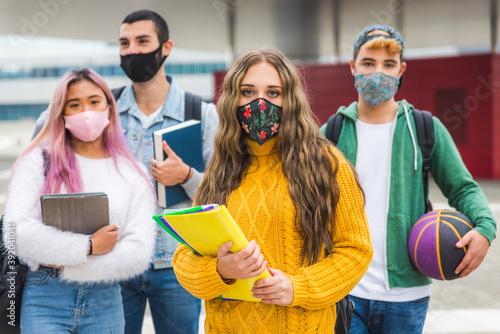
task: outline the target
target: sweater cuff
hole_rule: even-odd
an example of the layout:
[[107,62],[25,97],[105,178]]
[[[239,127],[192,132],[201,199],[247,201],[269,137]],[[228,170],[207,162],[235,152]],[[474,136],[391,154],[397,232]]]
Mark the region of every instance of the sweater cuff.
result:
[[492,229],[480,224],[474,227],[475,230],[488,239],[490,245],[490,247],[493,240],[494,240],[496,236],[494,231],[492,231]]
[[304,276],[295,276],[291,275],[289,277],[293,285],[293,301],[291,305],[289,306],[303,306],[307,304],[308,300],[308,288],[307,290],[308,285]]
[[193,168],[193,173],[191,177],[185,184],[181,184],[184,190],[191,200],[195,199],[194,198],[199,185],[205,173],[201,173],[197,171],[197,170]]
[[208,261],[207,266],[207,279],[210,283],[215,291],[226,291],[228,288],[236,283],[236,279],[227,280],[223,280],[217,270],[217,266],[218,258],[212,258]]

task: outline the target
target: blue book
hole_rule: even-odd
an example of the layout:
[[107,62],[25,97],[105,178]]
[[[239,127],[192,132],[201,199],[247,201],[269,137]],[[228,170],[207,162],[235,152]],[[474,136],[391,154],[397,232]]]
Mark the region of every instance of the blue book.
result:
[[[162,141],[166,141],[172,150],[188,165],[200,172],[203,172],[204,168],[202,152],[201,133],[201,122],[198,120],[190,120],[153,132],[153,139],[155,159],[159,161],[164,161],[167,157],[162,147]],[[164,208],[173,206],[189,199],[181,185],[169,186],[165,186],[157,181],[157,191],[159,204]]]

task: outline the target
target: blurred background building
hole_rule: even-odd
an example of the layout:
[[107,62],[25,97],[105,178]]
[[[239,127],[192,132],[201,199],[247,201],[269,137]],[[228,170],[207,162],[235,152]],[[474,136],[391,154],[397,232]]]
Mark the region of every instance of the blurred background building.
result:
[[500,132],[494,132],[500,125],[500,58],[496,55],[498,48],[498,0],[189,0],[109,1],[87,0],[0,0],[0,120],[16,120],[36,117],[46,106],[60,76],[69,68],[88,66],[104,76],[111,88],[128,82],[119,65],[117,38],[120,23],[130,11],[145,8],[156,11],[166,18],[174,45],[173,52],[166,62],[166,72],[175,76],[182,88],[202,95],[205,100],[213,100],[223,72],[239,54],[251,48],[272,45],[282,50],[302,68],[314,110],[321,124],[340,106],[356,100],[357,96],[347,64],[351,55],[354,38],[365,26],[373,24],[390,24],[402,33],[405,45],[404,55],[408,65],[403,87],[395,98],[405,98],[419,109],[430,110],[445,123],[455,140],[469,169],[475,177],[500,179]]

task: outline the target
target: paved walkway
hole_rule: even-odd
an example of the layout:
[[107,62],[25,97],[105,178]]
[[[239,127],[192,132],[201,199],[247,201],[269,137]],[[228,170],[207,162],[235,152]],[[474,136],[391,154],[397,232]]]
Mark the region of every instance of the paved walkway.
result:
[[[449,281],[434,281],[429,309],[424,329],[424,334],[500,334],[500,243],[497,239],[492,245],[481,266],[466,278]],[[0,122],[0,214],[3,211],[10,169],[16,157],[29,143],[34,122],[29,121],[21,122]],[[484,180],[478,180],[488,199],[496,221],[500,223],[500,181]],[[430,197],[435,209],[448,207],[446,201],[435,184],[431,182],[430,191]],[[143,329],[143,334],[150,334],[154,333],[151,317],[147,311]],[[201,325],[204,320],[204,311],[200,318]],[[203,326],[200,326],[200,333],[204,333]]]
[[[423,333],[428,334],[491,334],[500,333],[500,310],[496,309],[484,309],[472,310],[463,309],[459,310],[436,311],[430,310],[428,313]],[[148,313],[144,319],[143,334],[155,334],[151,316]],[[204,334],[203,323],[205,316],[203,313],[200,318],[200,327],[199,334]]]

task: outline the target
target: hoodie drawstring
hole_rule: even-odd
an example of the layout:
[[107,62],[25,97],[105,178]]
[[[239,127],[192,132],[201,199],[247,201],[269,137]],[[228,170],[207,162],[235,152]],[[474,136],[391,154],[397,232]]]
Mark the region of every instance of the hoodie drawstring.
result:
[[414,173],[416,176],[417,172],[417,148],[414,135],[412,129],[411,124],[409,118],[409,114],[406,105],[402,104],[404,109],[407,122],[407,126],[409,130],[411,137],[413,145],[414,151]]

